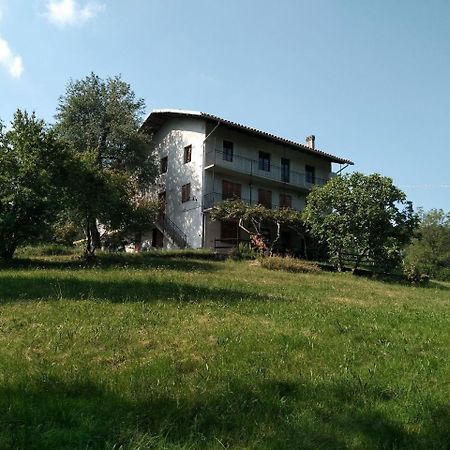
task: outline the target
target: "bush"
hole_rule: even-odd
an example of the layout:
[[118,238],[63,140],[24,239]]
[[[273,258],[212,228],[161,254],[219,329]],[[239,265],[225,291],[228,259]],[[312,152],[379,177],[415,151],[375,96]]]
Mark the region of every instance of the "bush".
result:
[[83,235],[80,231],[80,227],[75,222],[68,220],[59,220],[53,227],[53,238],[57,243],[62,245],[71,246],[75,240],[83,239]]
[[443,267],[438,269],[437,269],[436,273],[435,278],[442,281],[450,281],[450,267]]
[[429,277],[427,274],[423,274],[418,265],[417,265],[410,263],[406,263],[404,266],[403,272],[408,281],[412,283],[417,284],[421,283],[424,284],[428,282],[429,281]]
[[18,256],[23,258],[30,257],[55,256],[79,254],[79,249],[69,246],[54,244],[41,244],[43,245],[30,246],[32,245],[22,247],[18,249],[17,254]]
[[249,244],[242,243],[238,243],[240,244],[231,252],[231,257],[234,259],[239,260],[256,259],[257,255],[257,253],[253,250]]
[[270,270],[279,270],[297,273],[316,273],[321,271],[320,267],[316,264],[311,262],[290,257],[286,257],[270,256],[272,257],[263,258],[259,261],[262,267]]

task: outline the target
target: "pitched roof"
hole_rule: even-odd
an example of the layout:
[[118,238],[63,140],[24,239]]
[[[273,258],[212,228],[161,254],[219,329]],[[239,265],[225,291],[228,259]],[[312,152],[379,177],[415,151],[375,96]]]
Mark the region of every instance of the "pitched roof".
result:
[[158,110],[153,110],[142,126],[143,129],[148,129],[156,132],[169,118],[201,118],[215,123],[219,123],[238,130],[243,131],[256,136],[262,137],[276,143],[287,145],[302,152],[316,155],[335,163],[354,165],[354,163],[350,160],[336,156],[316,148],[312,148],[306,145],[251,127],[241,124],[210,114],[198,111],[194,111],[175,109],[162,109]]

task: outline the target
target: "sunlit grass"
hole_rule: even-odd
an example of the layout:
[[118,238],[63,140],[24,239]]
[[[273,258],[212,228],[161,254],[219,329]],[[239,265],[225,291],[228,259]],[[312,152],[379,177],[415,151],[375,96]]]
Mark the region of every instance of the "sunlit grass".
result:
[[227,448],[280,449],[303,448],[446,448],[450,435],[449,383],[450,371],[450,285],[433,283],[426,287],[414,287],[365,279],[346,274],[295,274],[267,270],[246,262],[216,262],[205,259],[106,257],[88,268],[70,256],[54,256],[0,269],[0,448],[72,448],[157,449]]

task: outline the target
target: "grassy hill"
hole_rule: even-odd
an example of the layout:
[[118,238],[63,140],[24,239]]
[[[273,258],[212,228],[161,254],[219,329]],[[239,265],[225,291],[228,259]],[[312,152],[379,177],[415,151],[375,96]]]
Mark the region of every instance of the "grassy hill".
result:
[[171,259],[140,257],[105,258],[93,267],[85,267],[68,257],[56,256],[0,269],[0,448],[47,449],[200,449],[295,449],[448,448],[450,440],[450,284],[430,283],[429,287],[414,287],[359,278],[348,274],[292,274],[267,270],[246,262],[216,262],[205,259]]

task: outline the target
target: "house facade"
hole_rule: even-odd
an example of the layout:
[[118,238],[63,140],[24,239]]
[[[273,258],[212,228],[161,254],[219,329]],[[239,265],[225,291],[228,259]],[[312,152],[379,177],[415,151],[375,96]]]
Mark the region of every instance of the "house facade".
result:
[[[331,164],[352,165],[352,161],[332,155],[316,149],[314,136],[309,136],[303,145],[256,129],[201,112],[177,110],[154,110],[143,124],[143,130],[152,134],[155,148],[159,159],[161,172],[158,188],[158,194],[161,204],[160,217],[151,237],[152,247],[177,248],[181,247],[227,249],[249,238],[232,222],[214,222],[210,220],[209,211],[216,204],[228,198],[239,198],[249,204],[262,204],[270,208],[290,207],[300,211],[304,208],[307,195],[314,184],[323,184],[334,175]],[[282,241],[292,247],[302,245],[285,231]]]

